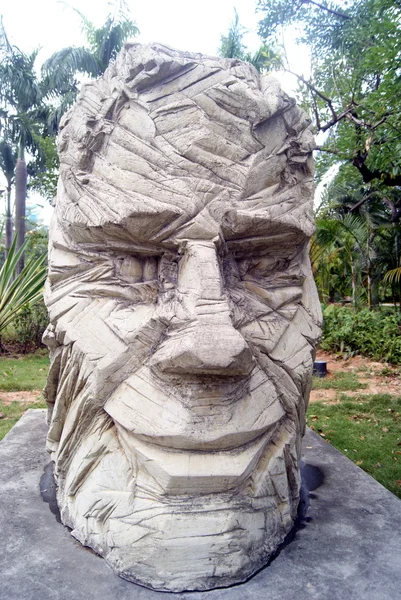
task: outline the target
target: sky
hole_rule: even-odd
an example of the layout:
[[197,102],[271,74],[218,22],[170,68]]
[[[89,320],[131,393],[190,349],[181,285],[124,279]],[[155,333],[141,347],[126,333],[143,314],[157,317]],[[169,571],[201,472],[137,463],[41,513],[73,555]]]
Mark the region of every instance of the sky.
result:
[[[220,35],[226,32],[234,15],[234,5],[238,12],[242,25],[250,30],[244,41],[256,50],[259,41],[256,33],[257,23],[260,18],[256,13],[256,0],[203,0],[195,2],[194,0],[126,0],[126,4],[141,33],[135,41],[144,42],[155,41],[173,46],[179,49],[200,52],[207,54],[216,54],[220,43]],[[58,0],[19,0],[15,2],[8,0],[2,0],[0,7],[7,33],[20,48],[27,52],[41,45],[44,58],[60,48],[70,45],[81,45],[85,39],[82,35],[79,16],[70,8],[75,6],[97,26],[103,24],[111,7],[107,0],[70,0],[69,5]]]
[[[125,0],[131,16],[140,30],[140,35],[134,39],[138,42],[145,43],[154,41],[172,46],[178,49],[216,55],[220,44],[220,36],[226,34],[234,17],[234,6],[238,13],[240,22],[247,32],[243,40],[249,50],[256,51],[261,42],[257,34],[257,26],[262,14],[256,12],[257,0],[154,0]],[[80,18],[71,7],[77,8],[97,26],[102,26],[111,8],[109,0],[71,0],[67,3],[59,0],[0,0],[0,14],[3,18],[4,26],[11,43],[16,45],[25,52],[40,48],[38,63],[42,62],[54,52],[64,47],[72,45],[77,46],[84,45],[85,37],[82,31]],[[309,63],[307,53],[296,48],[290,35],[286,41],[287,50],[294,70],[307,75]],[[31,203],[41,203],[44,207],[40,214],[47,225],[51,215],[51,210],[44,201],[32,195]],[[294,94],[295,82],[291,76],[281,75],[281,86],[290,94]]]

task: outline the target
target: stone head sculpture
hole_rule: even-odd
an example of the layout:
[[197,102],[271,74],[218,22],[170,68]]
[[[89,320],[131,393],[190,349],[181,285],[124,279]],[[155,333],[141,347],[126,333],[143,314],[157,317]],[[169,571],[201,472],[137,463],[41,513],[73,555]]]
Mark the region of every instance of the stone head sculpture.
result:
[[65,116],[59,138],[60,178],[50,244],[50,266],[46,297],[51,323],[45,338],[53,359],[46,391],[49,408],[48,447],[53,457],[62,519],[78,540],[101,554],[121,577],[160,590],[210,589],[243,581],[267,562],[290,529],[297,514],[300,490],[299,457],[315,346],[319,335],[320,310],[308,259],[308,241],[312,233],[313,141],[307,118],[272,78],[261,77],[249,64],[183,53],[159,45],[127,45],[102,78],[84,87],[75,107]]

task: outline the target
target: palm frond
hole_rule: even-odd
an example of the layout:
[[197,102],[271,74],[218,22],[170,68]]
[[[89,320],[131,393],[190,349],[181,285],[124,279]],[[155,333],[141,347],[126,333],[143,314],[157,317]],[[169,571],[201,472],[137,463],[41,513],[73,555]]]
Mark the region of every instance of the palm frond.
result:
[[397,267],[386,272],[383,278],[383,283],[393,284],[394,283],[399,283],[401,279],[401,267]]
[[15,169],[17,157],[17,153],[15,147],[13,147],[4,139],[0,141],[0,167],[8,183],[11,183],[14,176]]
[[24,306],[33,304],[41,297],[46,276],[46,255],[31,259],[18,276],[14,276],[16,267],[29,242],[28,239],[17,251],[17,237],[15,237],[9,250],[8,254],[4,263],[0,270],[0,332],[11,323]]
[[56,88],[61,88],[66,79],[70,79],[77,72],[85,73],[91,76],[96,77],[100,75],[101,71],[99,63],[95,56],[86,47],[74,47],[70,46],[55,53],[45,62],[42,68],[42,73],[50,78],[52,85]]

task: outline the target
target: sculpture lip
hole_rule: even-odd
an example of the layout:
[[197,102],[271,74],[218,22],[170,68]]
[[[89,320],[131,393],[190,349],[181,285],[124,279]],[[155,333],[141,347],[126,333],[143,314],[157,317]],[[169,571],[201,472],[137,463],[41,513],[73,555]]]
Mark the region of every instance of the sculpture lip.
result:
[[190,453],[201,453],[207,455],[218,453],[240,453],[251,445],[256,443],[259,438],[263,436],[268,441],[273,435],[279,422],[276,422],[271,425],[267,425],[259,429],[244,433],[234,433],[216,437],[210,440],[200,439],[195,440],[184,435],[180,436],[175,436],[161,435],[157,437],[151,437],[144,434],[136,433],[128,430],[118,422],[117,425],[118,432],[124,430],[124,436],[126,440],[139,441],[147,446],[163,451],[176,453],[182,451]]
[[211,452],[228,449],[234,449],[250,442],[267,431],[284,417],[285,413],[274,384],[262,370],[255,369],[250,377],[232,382],[222,380],[221,385],[202,385],[193,381],[187,384],[181,381],[178,394],[175,383],[156,379],[149,368],[144,367],[120,384],[107,401],[104,408],[118,426],[145,442],[165,448]]
[[157,365],[150,362],[150,369],[155,378],[167,386],[174,385],[175,381],[184,382],[187,386],[198,387],[213,387],[216,389],[230,385],[239,385],[250,378],[255,367],[255,359],[246,369],[236,369],[236,365],[232,365],[224,369],[216,367],[215,369],[210,368],[202,371],[202,368],[190,370],[186,369],[172,368],[170,371],[169,368],[162,369]]
[[227,492],[237,488],[250,474],[258,462],[265,448],[279,427],[278,423],[249,442],[237,448],[221,449],[207,452],[191,451],[174,448],[168,448],[149,443],[132,434],[121,427],[117,426],[120,441],[125,451],[135,455],[138,469],[143,475],[137,475],[137,486],[142,487],[141,478],[149,487],[149,476],[157,482],[154,493],[172,496],[191,493],[195,495]]

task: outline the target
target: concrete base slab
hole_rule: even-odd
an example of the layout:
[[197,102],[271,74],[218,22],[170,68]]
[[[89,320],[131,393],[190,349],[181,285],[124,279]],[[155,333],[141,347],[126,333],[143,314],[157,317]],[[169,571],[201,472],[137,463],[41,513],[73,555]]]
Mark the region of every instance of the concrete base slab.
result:
[[123,580],[114,575],[103,559],[83,547],[71,537],[69,530],[57,522],[48,478],[43,478],[46,504],[40,495],[39,483],[50,460],[44,448],[46,429],[44,410],[29,410],[0,444],[0,528],[2,534],[0,545],[0,599],[8,600],[161,600],[173,598],[179,600],[401,600],[401,501],[312,431],[308,431],[304,441],[304,480],[308,487],[310,503],[306,517],[273,561],[246,583],[234,587],[206,592],[186,592],[177,594],[152,591]]

